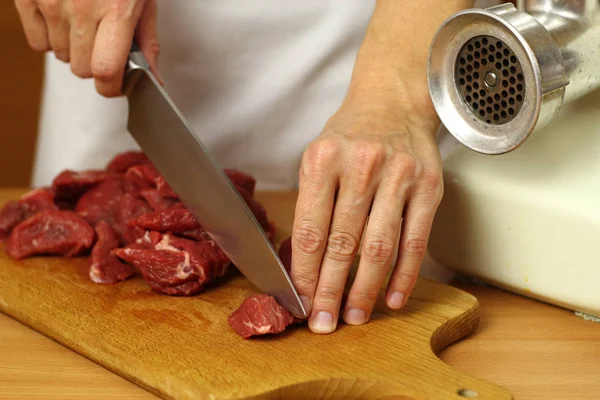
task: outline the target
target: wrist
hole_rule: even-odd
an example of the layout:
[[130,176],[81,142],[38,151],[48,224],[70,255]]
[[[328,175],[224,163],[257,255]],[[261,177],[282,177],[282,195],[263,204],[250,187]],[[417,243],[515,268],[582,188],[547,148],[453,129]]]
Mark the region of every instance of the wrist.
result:
[[367,115],[372,119],[388,121],[387,125],[409,125],[420,128],[419,131],[430,132],[435,135],[440,122],[430,97],[427,82],[420,82],[415,79],[411,82],[405,79],[406,74],[401,78],[396,74],[390,73],[387,77],[382,73],[369,77],[357,77],[352,81],[343,104],[343,109],[356,110],[363,115]]

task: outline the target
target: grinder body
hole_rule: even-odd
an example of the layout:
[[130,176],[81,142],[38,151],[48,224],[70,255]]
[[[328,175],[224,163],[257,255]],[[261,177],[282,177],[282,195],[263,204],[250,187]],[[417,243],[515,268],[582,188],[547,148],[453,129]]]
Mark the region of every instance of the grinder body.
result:
[[[535,1],[521,0],[516,5],[507,4],[485,9],[466,10],[450,18],[438,31],[430,51],[429,74],[432,99],[446,131],[463,144],[443,160],[445,193],[435,218],[430,238],[429,253],[437,261],[455,270],[478,278],[509,290],[570,309],[600,315],[600,120],[600,69],[600,1],[559,0]],[[500,68],[484,68],[498,63],[498,42],[501,50]],[[489,60],[490,44],[494,44],[493,61]],[[482,54],[486,37],[487,54]],[[487,66],[481,65],[485,56]]]

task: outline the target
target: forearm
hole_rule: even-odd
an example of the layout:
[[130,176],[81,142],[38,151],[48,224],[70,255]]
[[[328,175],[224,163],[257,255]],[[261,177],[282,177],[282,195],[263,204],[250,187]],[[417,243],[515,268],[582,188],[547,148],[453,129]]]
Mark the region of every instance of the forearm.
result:
[[348,95],[349,99],[366,96],[372,98],[382,97],[399,103],[404,109],[435,118],[435,112],[428,93],[426,69],[428,51],[435,32],[445,19],[457,12],[473,5],[473,0],[378,0],[376,7],[357,58]]

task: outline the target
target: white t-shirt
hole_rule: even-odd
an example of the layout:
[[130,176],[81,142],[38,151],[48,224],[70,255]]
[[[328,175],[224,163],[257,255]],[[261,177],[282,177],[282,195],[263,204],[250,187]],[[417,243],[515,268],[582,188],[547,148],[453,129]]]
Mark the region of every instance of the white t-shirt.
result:
[[[197,134],[223,167],[238,168],[256,176],[258,190],[281,190],[297,188],[298,171],[302,154],[307,145],[318,136],[329,117],[337,110],[344,98],[351,78],[354,63],[375,6],[375,0],[310,0],[296,1],[266,0],[171,0],[158,2],[158,28],[161,51],[159,67],[166,89]],[[139,148],[126,130],[128,106],[125,97],[108,99],[96,93],[93,81],[78,78],[71,73],[69,65],[57,60],[52,53],[47,53],[38,142],[32,184],[37,187],[49,184],[60,171],[67,169],[103,168],[117,152]],[[423,275],[444,280],[449,276],[443,267],[427,257],[421,271]],[[443,158],[458,146],[456,140],[441,127],[438,137]],[[487,6],[497,0],[479,0]]]
[[[347,1],[331,0],[311,0],[297,1],[263,0],[175,1],[158,1],[158,27],[161,50],[159,69],[167,91],[190,123],[195,132],[223,167],[238,168],[253,174],[262,190],[291,189],[296,187],[301,156],[306,146],[320,134],[325,123],[341,104],[350,81],[354,62],[374,8],[374,0]],[[69,65],[57,60],[51,52],[47,54],[38,144],[33,181],[34,186],[47,185],[63,169],[102,168],[116,152],[138,148],[126,129],[127,103],[125,97],[108,99],[96,94],[93,81],[80,79],[71,73]]]

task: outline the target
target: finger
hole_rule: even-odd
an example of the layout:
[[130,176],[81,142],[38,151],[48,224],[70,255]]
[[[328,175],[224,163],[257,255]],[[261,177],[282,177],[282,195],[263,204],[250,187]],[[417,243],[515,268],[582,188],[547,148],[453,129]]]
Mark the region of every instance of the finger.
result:
[[369,320],[378,296],[384,282],[387,272],[391,268],[394,256],[400,237],[402,219],[406,190],[408,186],[407,179],[396,171],[384,174],[384,179],[375,196],[364,238],[358,270],[351,288],[345,305],[344,316],[346,323],[353,325],[364,324]]
[[161,84],[164,84],[158,72],[158,60],[160,52],[157,30],[157,8],[155,0],[148,0],[145,4],[135,34],[136,41],[142,52],[148,61],[151,69]]
[[68,63],[70,59],[70,26],[60,1],[44,1],[39,3],[40,10],[43,15],[47,25],[48,36],[49,44],[57,59]]
[[299,194],[297,200],[294,219],[292,237],[292,255],[291,278],[303,303],[306,313],[310,314],[313,300],[318,281],[321,262],[327,239],[329,226],[331,219],[338,179],[336,161],[339,151],[336,143],[329,141],[318,141],[308,147],[303,156],[299,176]]
[[92,53],[91,66],[92,74],[95,80],[96,91],[106,97],[113,97],[121,95],[122,89],[123,77],[127,58],[130,51],[135,30],[135,26],[141,13],[141,8],[139,2],[133,2],[134,9],[120,9],[111,11],[103,17],[99,24]]
[[50,50],[46,22],[37,6],[33,0],[16,0],[15,5],[19,15],[20,20],[23,26],[25,36],[29,45],[33,50],[42,52]]
[[421,265],[427,249],[428,240],[436,210],[441,198],[441,184],[437,183],[442,179],[437,177],[424,180],[426,188],[416,192],[407,204],[404,223],[400,240],[398,259],[393,273],[390,279],[386,293],[386,302],[391,309],[399,309],[404,306],[416,283]]
[[69,11],[71,16],[70,19],[70,57],[71,71],[77,76],[84,78],[92,78],[91,60],[94,44],[94,40],[97,32],[99,19],[96,16],[91,2],[72,2],[72,7]]
[[343,295],[350,268],[355,258],[357,252],[374,191],[375,182],[369,182],[370,175],[368,166],[365,171],[359,172],[355,171],[341,178],[338,198],[336,202],[328,240],[322,264],[309,325],[310,329],[316,333],[329,333],[334,331],[337,325]]

